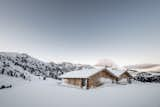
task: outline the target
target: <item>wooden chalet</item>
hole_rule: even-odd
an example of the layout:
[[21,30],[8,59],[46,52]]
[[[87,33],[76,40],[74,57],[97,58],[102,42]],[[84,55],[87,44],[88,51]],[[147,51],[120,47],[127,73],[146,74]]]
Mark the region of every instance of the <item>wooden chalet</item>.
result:
[[103,84],[100,80],[102,78],[104,78],[112,80],[113,83],[118,83],[119,80],[124,79],[124,78],[128,80],[129,83],[131,81],[129,81],[132,76],[126,71],[114,70],[110,68],[106,68],[102,69],[85,69],[76,71],[72,71],[64,74],[58,77],[61,78],[65,83],[69,84],[83,88],[90,89],[88,88],[93,88],[99,86]]

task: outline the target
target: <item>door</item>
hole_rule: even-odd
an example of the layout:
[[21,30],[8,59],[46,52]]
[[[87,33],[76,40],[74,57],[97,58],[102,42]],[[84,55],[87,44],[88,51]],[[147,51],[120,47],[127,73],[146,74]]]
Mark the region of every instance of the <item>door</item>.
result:
[[82,86],[83,88],[86,84],[85,83],[86,79],[84,78],[82,78]]
[[81,83],[82,87],[83,88],[87,88],[87,79],[86,78],[82,78],[82,85]]

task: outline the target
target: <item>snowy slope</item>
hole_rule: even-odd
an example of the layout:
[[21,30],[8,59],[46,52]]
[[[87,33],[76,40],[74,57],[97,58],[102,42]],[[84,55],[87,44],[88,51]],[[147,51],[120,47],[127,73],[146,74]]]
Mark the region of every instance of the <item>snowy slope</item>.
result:
[[74,64],[65,62],[60,64],[53,63],[46,63],[37,59],[34,58],[26,54],[22,53],[4,52],[0,52],[0,74],[7,75],[14,77],[20,77],[27,80],[30,80],[32,75],[45,77],[49,77],[52,78],[57,79],[59,75],[63,74],[64,72],[68,72],[74,70],[82,69],[85,68],[89,69],[92,68],[92,67],[88,65]]
[[[88,90],[63,86],[59,80],[52,79],[59,75],[57,71],[67,72],[73,70],[77,70],[86,68],[88,69],[92,68],[91,66],[78,64],[78,65],[70,63],[63,63],[59,64],[53,63],[45,63],[29,56],[25,54],[9,53],[0,53],[0,85],[12,85],[12,88],[2,89],[0,91],[0,107],[160,107],[160,101],[159,103],[160,95],[160,83],[145,83],[133,81],[133,83],[125,85],[123,84],[109,84],[107,83],[100,87],[93,89]],[[39,78],[45,77],[43,76],[49,77],[53,77],[45,80]],[[30,80],[28,82],[24,79]],[[22,77],[20,78],[14,78],[16,77]],[[24,78],[25,75],[25,79]]]
[[29,83],[25,83],[25,85],[13,88],[2,90],[0,90],[0,103],[1,107],[159,107],[160,105],[159,98],[160,100],[160,84],[140,83],[140,82],[127,85],[112,85],[89,90],[73,88],[70,88],[59,85],[57,85],[59,81],[58,81],[51,79],[47,79],[46,81],[40,80],[36,80],[32,81]]
[[8,75],[14,77],[20,77],[24,79],[29,79],[29,75],[43,76],[48,77],[57,78],[55,77],[59,74],[57,73],[62,73],[62,71],[56,66],[51,66],[50,64],[46,63],[45,63],[26,54],[15,53],[11,53],[1,52],[0,55],[0,73],[3,74]]
[[4,75],[0,75],[0,86],[5,85],[5,86],[12,85],[12,88],[14,88],[18,86],[22,86],[26,84],[26,83],[30,83],[30,81],[25,81],[25,80],[21,78],[17,78],[9,76]]

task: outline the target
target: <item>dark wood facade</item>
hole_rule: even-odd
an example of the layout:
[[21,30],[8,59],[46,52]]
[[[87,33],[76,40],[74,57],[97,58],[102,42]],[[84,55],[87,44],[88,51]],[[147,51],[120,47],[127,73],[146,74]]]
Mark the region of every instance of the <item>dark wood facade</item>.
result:
[[118,79],[120,80],[125,79],[126,79],[128,83],[131,83],[131,79],[134,78],[126,71],[120,75]]
[[100,80],[102,78],[107,78],[112,80],[116,80],[118,78],[112,74],[105,69],[101,71],[96,74],[89,77],[88,79],[89,81],[88,82],[88,86],[89,88],[94,87],[96,87],[102,84]]

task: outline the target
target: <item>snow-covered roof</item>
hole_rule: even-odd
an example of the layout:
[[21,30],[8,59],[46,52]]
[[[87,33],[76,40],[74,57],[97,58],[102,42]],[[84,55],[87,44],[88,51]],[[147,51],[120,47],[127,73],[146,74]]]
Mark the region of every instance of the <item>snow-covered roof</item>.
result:
[[113,74],[118,77],[126,71],[122,70],[118,70],[110,68],[107,68],[107,70],[108,70]]
[[98,69],[92,68],[94,69],[85,69],[74,71],[69,72],[64,74],[58,77],[61,78],[87,78],[101,71],[103,69]]
[[[105,69],[103,68],[95,68],[91,69],[86,69],[74,71],[69,72],[64,74],[58,77],[61,78],[87,78]],[[116,70],[111,68],[107,68],[107,69],[106,73],[108,71],[115,76],[118,77],[126,71],[120,70]]]

